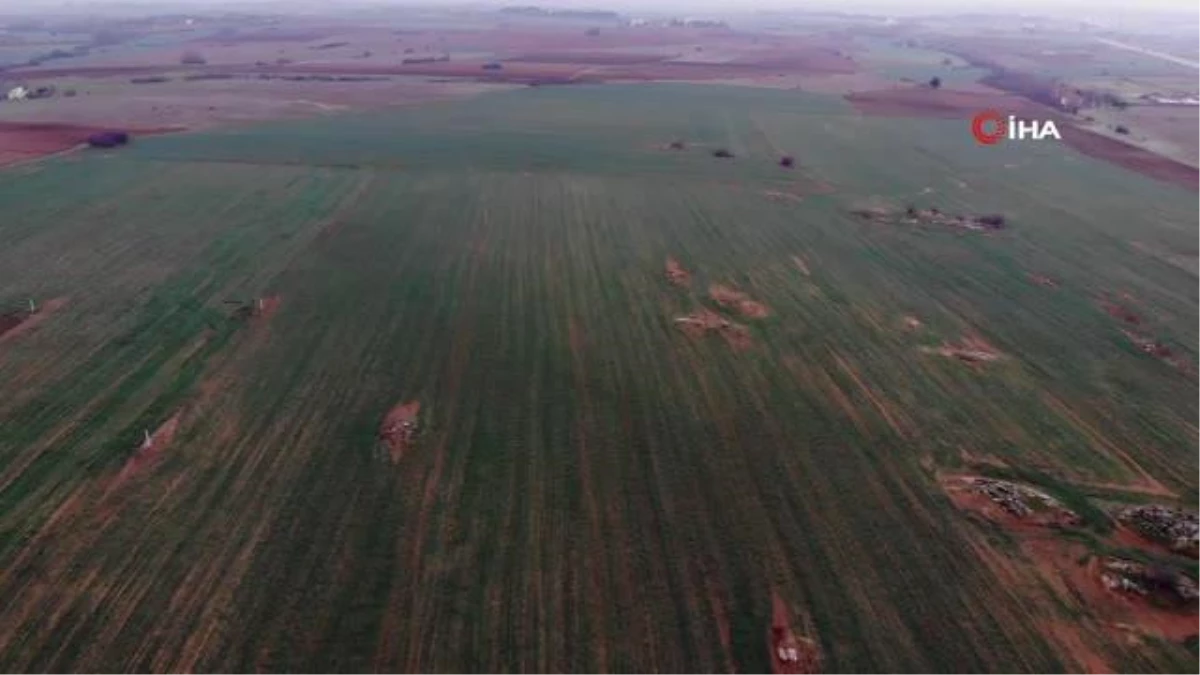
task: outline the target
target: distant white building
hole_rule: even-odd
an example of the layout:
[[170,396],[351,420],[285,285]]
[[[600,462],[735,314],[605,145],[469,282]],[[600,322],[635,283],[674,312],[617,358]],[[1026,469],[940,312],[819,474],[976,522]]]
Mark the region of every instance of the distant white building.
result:
[[8,91],[6,97],[8,101],[19,101],[26,100],[29,94],[28,90],[23,86],[18,86]]

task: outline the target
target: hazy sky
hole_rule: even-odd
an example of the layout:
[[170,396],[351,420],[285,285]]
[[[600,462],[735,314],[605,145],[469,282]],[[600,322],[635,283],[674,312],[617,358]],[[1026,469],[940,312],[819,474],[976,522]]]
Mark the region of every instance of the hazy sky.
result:
[[0,0],[0,12],[33,8],[81,10],[118,5],[144,7],[168,12],[170,7],[237,6],[271,7],[278,10],[289,6],[330,10],[338,6],[389,5],[412,6],[451,5],[498,6],[516,4],[535,4],[543,6],[605,8],[628,12],[660,10],[681,13],[690,11],[728,14],[757,10],[833,10],[882,14],[945,13],[1019,13],[1087,18],[1099,15],[1135,15],[1167,11],[1191,14],[1200,12],[1196,0],[1012,0],[972,2],[961,0],[738,0],[734,3],[727,0],[248,0],[103,0]]

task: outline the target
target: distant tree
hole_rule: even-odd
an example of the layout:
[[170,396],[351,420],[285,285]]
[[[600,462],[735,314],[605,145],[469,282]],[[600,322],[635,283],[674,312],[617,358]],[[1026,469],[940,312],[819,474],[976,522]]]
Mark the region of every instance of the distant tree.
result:
[[934,75],[929,82],[929,86],[934,89],[939,89],[942,83],[940,77]]
[[206,58],[198,52],[190,51],[183,54],[180,59],[180,63],[184,65],[203,65],[207,63]]
[[1130,131],[1128,127],[1124,125],[1117,125],[1115,128],[1116,133],[1124,135],[1129,135]]
[[781,157],[779,161],[780,166],[787,168],[792,168],[795,161],[793,157],[788,155],[784,155],[786,156]]
[[712,156],[719,158],[733,158],[734,154],[729,150],[725,148],[720,148],[712,152]]

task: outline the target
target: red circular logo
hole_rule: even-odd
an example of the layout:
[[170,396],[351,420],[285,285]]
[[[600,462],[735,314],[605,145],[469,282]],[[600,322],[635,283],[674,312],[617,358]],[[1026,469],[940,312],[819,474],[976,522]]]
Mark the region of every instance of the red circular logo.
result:
[[985,110],[975,115],[972,120],[971,127],[972,134],[978,143],[985,145],[994,145],[1007,135],[1007,121],[997,110]]

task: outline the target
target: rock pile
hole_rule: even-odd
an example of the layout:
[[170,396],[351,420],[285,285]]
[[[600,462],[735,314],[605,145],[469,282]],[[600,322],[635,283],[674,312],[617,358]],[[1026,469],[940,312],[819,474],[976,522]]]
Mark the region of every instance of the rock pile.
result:
[[1101,564],[1101,579],[1107,590],[1144,596],[1154,596],[1177,603],[1195,603],[1200,597],[1196,582],[1178,570],[1159,565],[1150,565],[1123,559],[1108,559]]
[[1200,551],[1200,520],[1197,515],[1169,507],[1158,505],[1143,505],[1125,508],[1116,513],[1118,520],[1134,529],[1143,536],[1167,546],[1174,552],[1196,557]]
[[1029,519],[1037,516],[1049,523],[1067,525],[1077,525],[1080,521],[1079,516],[1063,506],[1051,496],[1031,487],[1004,481],[980,477],[971,480],[971,486],[977,492],[984,495],[1014,517],[1021,519]]

